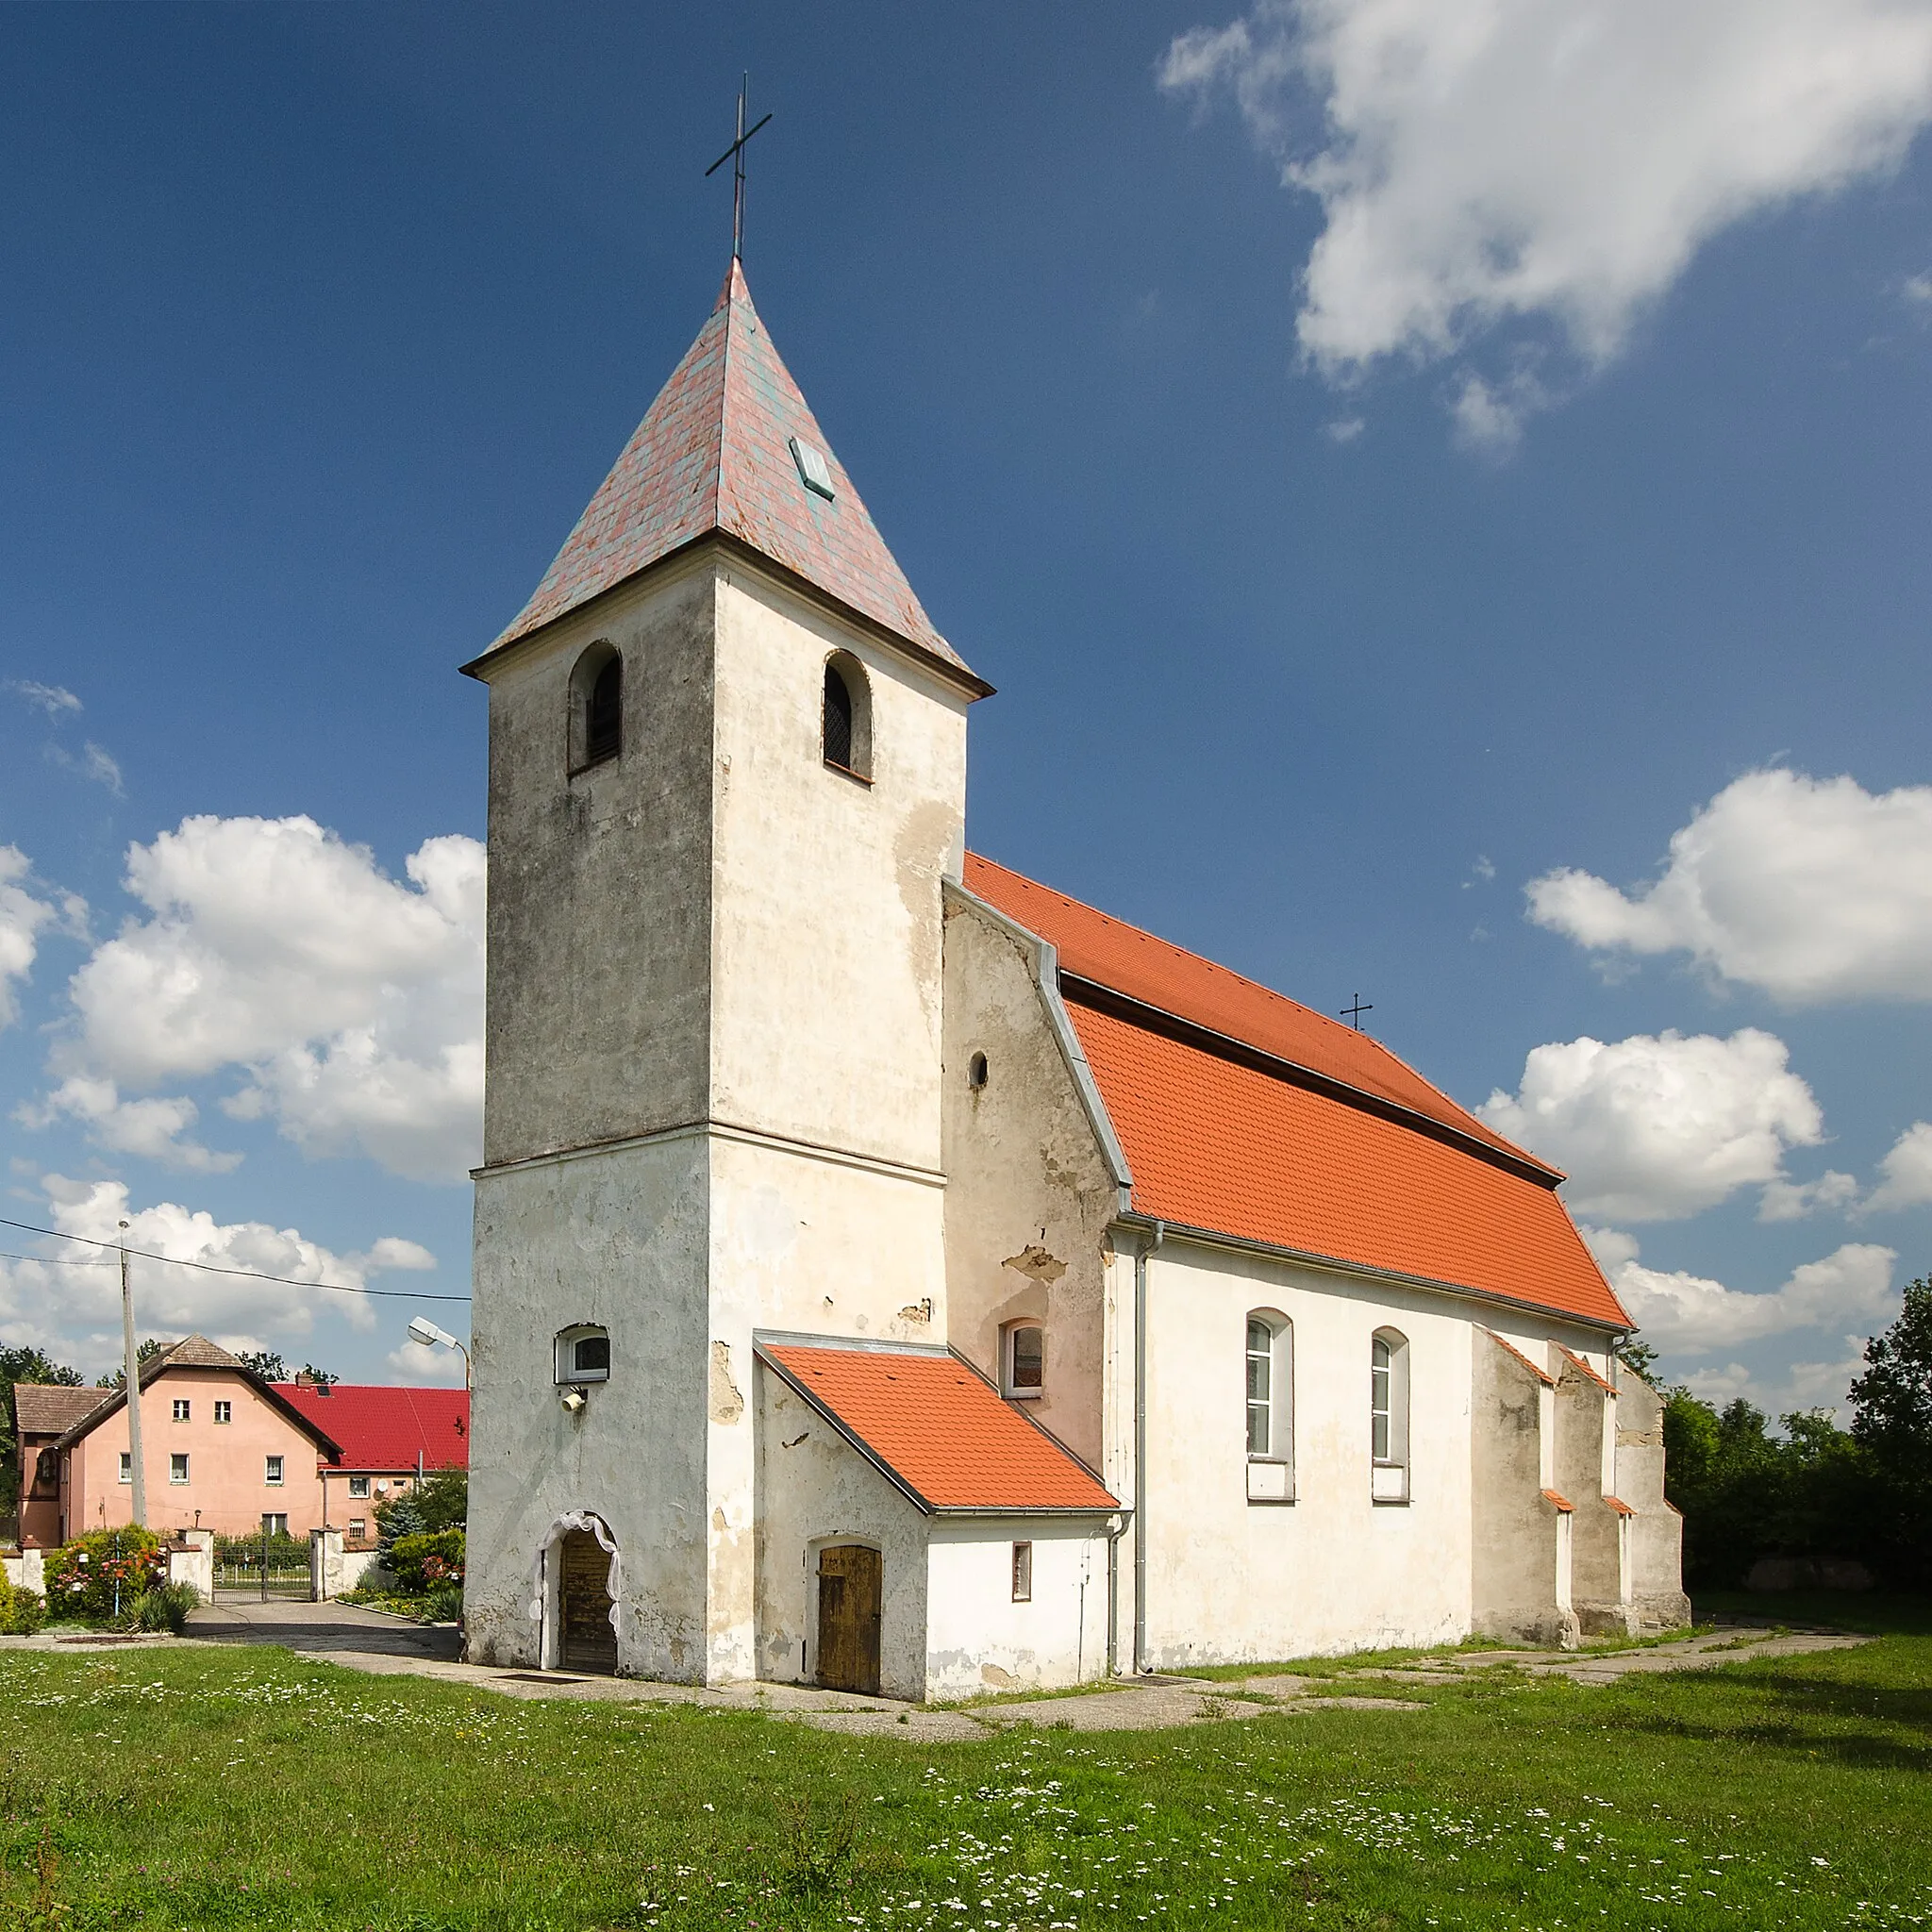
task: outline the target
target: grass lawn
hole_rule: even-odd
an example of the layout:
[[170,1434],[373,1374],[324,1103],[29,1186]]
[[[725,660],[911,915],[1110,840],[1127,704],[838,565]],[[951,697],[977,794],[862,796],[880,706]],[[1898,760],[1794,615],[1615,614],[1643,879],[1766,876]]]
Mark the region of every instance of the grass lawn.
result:
[[[318,1927],[440,1932],[444,1928],[947,1927],[1828,1927],[1932,1924],[1932,1615],[1867,1602],[1857,1613],[1891,1633],[1866,1648],[1588,1689],[1508,1674],[1413,1691],[1429,1708],[1403,1715],[1332,1709],[1110,1737],[1041,1729],[946,1747],[841,1737],[757,1717],[667,1707],[527,1703],[426,1680],[371,1677],[273,1650],[195,1647],[74,1655],[0,1651],[0,1843],[6,1860],[0,1927]],[[1757,1613],[1803,1623],[1818,1610],[1756,1599]]]

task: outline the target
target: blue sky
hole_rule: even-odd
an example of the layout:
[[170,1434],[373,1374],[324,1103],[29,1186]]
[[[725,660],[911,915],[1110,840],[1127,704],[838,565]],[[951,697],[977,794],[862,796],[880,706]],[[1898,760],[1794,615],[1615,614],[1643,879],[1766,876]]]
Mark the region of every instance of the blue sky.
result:
[[[775,118],[754,145],[746,268],[763,317],[933,618],[1000,694],[974,713],[970,837],[978,849],[1333,1011],[1359,991],[1391,1046],[1574,1174],[1570,1197],[1674,1373],[1780,1407],[1839,1399],[1851,1356],[1932,1255],[1932,874],[1925,514],[1932,342],[1932,9],[1919,0],[1578,6],[1560,43],[1533,0],[1505,0],[1473,39],[1424,0],[1189,4],[1101,9],[536,7],[12,7],[0,19],[10,100],[0,131],[0,1124],[13,1219],[101,1235],[124,1213],[156,1250],[408,1292],[464,1292],[472,1129],[483,693],[455,673],[515,612],[709,308],[728,257],[729,182],[702,173],[727,139],[739,71]],[[250,1339],[361,1377],[440,1371],[400,1339],[411,1304],[163,1273],[145,1325]],[[108,1273],[0,1260],[0,1339],[48,1341],[94,1372],[113,1347]]]

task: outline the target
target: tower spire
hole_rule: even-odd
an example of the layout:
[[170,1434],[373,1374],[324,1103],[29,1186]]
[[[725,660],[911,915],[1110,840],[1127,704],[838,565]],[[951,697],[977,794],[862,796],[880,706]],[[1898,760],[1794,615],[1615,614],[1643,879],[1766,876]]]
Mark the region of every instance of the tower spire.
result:
[[746,127],[748,105],[748,76],[747,73],[742,75],[737,106],[736,137],[733,142],[706,172],[707,178],[727,160],[733,161],[734,200],[733,207],[733,261],[741,260],[746,173],[743,159],[745,144],[774,117],[769,111],[752,127]]

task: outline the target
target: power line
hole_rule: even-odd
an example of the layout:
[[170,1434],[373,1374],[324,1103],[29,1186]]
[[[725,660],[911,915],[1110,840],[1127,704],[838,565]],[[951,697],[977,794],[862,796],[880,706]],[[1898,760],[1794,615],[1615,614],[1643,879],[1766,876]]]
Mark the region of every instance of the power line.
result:
[[[441,1294],[403,1291],[384,1291],[343,1284],[299,1280],[249,1270],[225,1267],[201,1261],[179,1259],[131,1247],[122,1250],[120,1244],[54,1230],[0,1216],[0,1224],[42,1236],[108,1249],[170,1266],[282,1285],[363,1294],[371,1297],[468,1304],[474,1299],[468,1295]],[[119,1265],[118,1263],[58,1263],[61,1265]],[[36,1260],[47,1257],[11,1257],[18,1259]]]
[[107,1268],[119,1266],[117,1260],[89,1260],[25,1255],[9,1251],[0,1251],[0,1258],[30,1262],[39,1265],[53,1265],[72,1267],[89,1267]]

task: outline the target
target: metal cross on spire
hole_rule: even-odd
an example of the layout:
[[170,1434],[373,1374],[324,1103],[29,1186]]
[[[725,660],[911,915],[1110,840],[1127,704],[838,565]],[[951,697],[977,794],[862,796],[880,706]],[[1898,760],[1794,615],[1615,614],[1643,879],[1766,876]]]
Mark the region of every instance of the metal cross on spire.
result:
[[1341,1009],[1341,1016],[1351,1019],[1356,1030],[1361,1031],[1360,1014],[1374,1009],[1373,1003],[1365,1004],[1360,1002],[1358,992],[1352,996],[1354,1003],[1350,1008]]
[[733,260],[741,259],[745,183],[743,153],[747,142],[774,117],[768,112],[755,125],[747,128],[748,77],[748,73],[742,78],[737,107],[736,140],[706,172],[707,179],[728,160],[734,162]]

